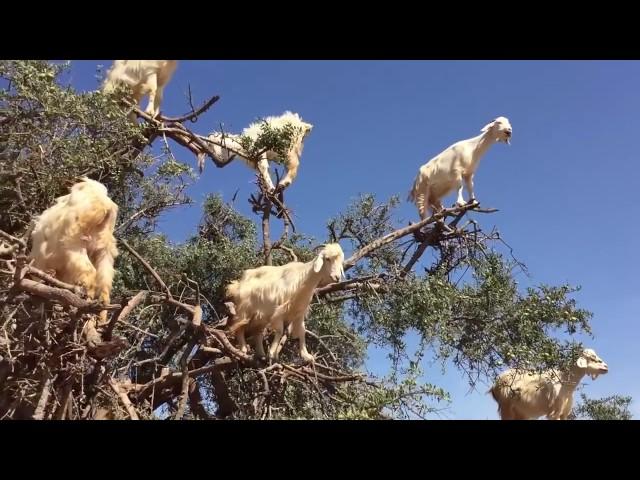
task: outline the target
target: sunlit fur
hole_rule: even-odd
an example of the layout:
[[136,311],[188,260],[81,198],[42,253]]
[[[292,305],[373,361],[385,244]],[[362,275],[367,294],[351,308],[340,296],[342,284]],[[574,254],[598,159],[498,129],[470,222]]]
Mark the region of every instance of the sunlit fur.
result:
[[252,336],[256,354],[261,357],[265,356],[262,342],[265,328],[269,327],[276,332],[269,350],[269,358],[273,360],[277,359],[279,342],[284,332],[284,327],[288,327],[288,334],[299,339],[301,357],[308,362],[312,362],[315,358],[306,350],[304,321],[316,287],[339,281],[344,274],[343,266],[344,254],[338,243],[324,245],[313,260],[307,263],[293,262],[280,266],[264,266],[244,271],[240,280],[231,282],[227,288],[227,297],[234,303],[236,312],[230,324],[230,330],[235,333],[240,348],[243,352],[247,351],[245,336]]
[[[149,101],[145,111],[148,115],[155,117],[159,114],[165,87],[171,79],[177,67],[177,60],[115,60],[112,66],[107,73],[106,79],[103,85],[103,93],[111,93],[121,84],[126,84],[132,89],[135,102],[141,107],[142,98],[148,94]],[[135,120],[135,113],[130,116]]]
[[510,369],[499,376],[490,391],[494,399],[498,404],[498,410],[502,420],[519,420],[533,419],[544,416],[552,420],[566,420],[572,409],[574,392],[583,377],[589,374],[594,381],[597,376],[608,372],[608,365],[591,349],[584,349],[581,355],[574,364],[567,371],[549,370],[539,373]]
[[[272,128],[281,128],[289,124],[300,131],[292,141],[290,148],[286,153],[286,157],[282,159],[286,168],[286,174],[279,182],[279,188],[287,188],[296,178],[304,145],[304,140],[314,127],[310,123],[304,122],[298,114],[287,111],[281,115],[268,117],[264,119]],[[209,139],[225,145],[228,149],[216,144],[212,144],[213,149],[217,156],[226,161],[237,155],[251,168],[259,171],[270,191],[274,191],[274,185],[269,173],[269,160],[276,160],[280,156],[274,151],[270,150],[262,154],[257,164],[250,161],[238,141],[241,135],[215,132],[210,135]],[[254,122],[244,129],[242,135],[249,136],[254,142],[259,137],[263,121]]]
[[507,118],[499,117],[481,129],[481,135],[454,143],[421,167],[407,199],[416,204],[421,219],[427,218],[429,209],[435,212],[443,208],[441,200],[456,188],[458,189],[456,204],[465,205],[462,194],[464,184],[470,197],[470,201],[475,200],[474,185],[473,178],[481,159],[491,145],[500,141],[509,144],[512,132],[512,128]]
[[[84,286],[90,298],[97,298],[107,305],[110,301],[110,296],[114,274],[114,260],[118,254],[116,243],[113,233],[119,208],[109,197],[106,187],[97,181],[85,178],[71,187],[70,193],[56,199],[56,203],[41,214],[37,219],[32,235],[32,247],[30,256],[34,261],[33,266],[44,271],[53,271],[57,279],[70,284],[78,284]],[[106,310],[100,313],[101,323],[106,320]]]

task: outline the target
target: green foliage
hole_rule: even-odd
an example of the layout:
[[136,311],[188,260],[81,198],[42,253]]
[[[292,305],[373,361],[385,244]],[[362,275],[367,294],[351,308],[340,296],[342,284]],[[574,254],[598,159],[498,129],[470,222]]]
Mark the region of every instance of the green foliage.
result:
[[51,205],[55,198],[65,194],[78,177],[85,176],[99,180],[107,186],[114,201],[120,206],[120,219],[128,219],[142,208],[146,211],[137,219],[153,221],[164,205],[185,203],[187,199],[179,193],[185,188],[183,175],[188,173],[185,167],[171,169],[169,164],[153,175],[144,171],[165,160],[142,152],[146,144],[141,127],[128,120],[119,104],[119,96],[106,96],[98,92],[77,93],[71,86],[62,86],[56,81],[68,66],[51,64],[44,61],[14,61],[2,60],[0,64],[0,161],[0,228],[9,233],[22,234],[32,218]]
[[423,373],[416,362],[412,362],[400,381],[395,374],[381,380],[377,388],[364,388],[360,385],[351,385],[342,392],[343,398],[352,400],[336,416],[340,419],[362,420],[371,419],[428,419],[429,415],[437,414],[446,408],[439,408],[433,404],[447,404],[451,401],[449,394],[441,388],[431,384],[422,382],[419,378]]
[[244,134],[239,138],[239,142],[243,149],[247,154],[248,158],[254,159],[258,159],[263,152],[272,151],[279,155],[275,162],[282,163],[287,153],[291,148],[293,143],[303,132],[301,127],[296,127],[289,123],[285,124],[281,127],[274,127],[265,121],[260,123],[260,133],[255,141],[250,137]]
[[529,289],[527,295],[520,294],[510,273],[511,267],[499,254],[493,253],[480,260],[473,261],[473,282],[460,287],[450,283],[444,275],[435,274],[425,278],[413,277],[385,282],[382,290],[363,292],[353,303],[349,313],[360,322],[360,330],[378,345],[393,347],[398,361],[404,349],[403,337],[410,332],[416,332],[421,340],[421,347],[433,346],[435,356],[442,360],[451,359],[472,378],[477,378],[477,374],[492,375],[505,366],[525,366],[542,369],[562,365],[580,345],[563,345],[550,335],[555,330],[563,327],[568,331],[589,331],[588,322],[589,312],[575,307],[575,301],[567,297],[573,290],[566,286],[556,287],[543,286]]
[[572,415],[572,419],[597,420],[631,420],[632,416],[629,407],[632,402],[632,396],[614,395],[597,399],[591,399],[581,392],[581,402],[575,406]]

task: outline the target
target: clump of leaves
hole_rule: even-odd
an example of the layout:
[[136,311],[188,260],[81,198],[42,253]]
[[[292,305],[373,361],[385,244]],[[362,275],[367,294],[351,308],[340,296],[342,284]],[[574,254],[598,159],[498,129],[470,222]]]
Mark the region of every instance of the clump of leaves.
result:
[[303,132],[302,127],[295,126],[291,123],[287,123],[280,127],[275,127],[263,120],[260,125],[260,132],[258,136],[255,140],[246,135],[240,136],[239,142],[248,157],[257,161],[262,153],[269,151],[275,152],[279,158],[275,162],[282,163],[287,153],[291,148],[293,144]]
[[581,400],[579,404],[574,407],[571,417],[573,419],[596,420],[631,420],[633,416],[630,411],[629,407],[632,402],[632,396],[614,395],[596,399],[590,399],[583,393],[580,394]]

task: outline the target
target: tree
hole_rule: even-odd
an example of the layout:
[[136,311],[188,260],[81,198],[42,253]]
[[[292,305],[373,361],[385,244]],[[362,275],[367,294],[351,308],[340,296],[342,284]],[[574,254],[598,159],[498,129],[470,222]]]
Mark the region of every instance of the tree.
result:
[[572,419],[599,420],[632,420],[632,415],[629,408],[632,401],[632,396],[614,395],[597,399],[591,399],[581,392],[581,400],[579,404],[575,406],[572,415]]
[[[217,96],[182,117],[152,119],[128,102],[124,91],[109,97],[99,92],[79,93],[61,83],[65,67],[41,61],[1,61],[0,66],[0,240],[0,308],[3,312],[0,339],[0,418],[155,418],[159,415],[186,418],[424,418],[438,411],[449,397],[443,389],[422,381],[423,358],[452,363],[466,374],[471,385],[483,378],[491,378],[507,365],[540,369],[561,366],[573,359],[581,344],[556,339],[554,333],[589,333],[589,314],[570,297],[575,287],[542,285],[519,291],[512,270],[525,267],[514,259],[496,230],[485,233],[471,216],[495,212],[472,204],[450,209],[410,226],[401,226],[396,218],[397,196],[381,202],[372,194],[363,195],[327,224],[326,238],[316,239],[295,230],[283,193],[269,194],[257,177],[257,192],[249,199],[260,223],[245,217],[221,196],[210,196],[204,204],[202,220],[196,232],[183,244],[170,244],[157,227],[157,218],[169,208],[189,206],[188,185],[198,179],[190,167],[175,160],[169,141],[193,151],[201,168],[207,156],[220,169],[226,165],[211,149],[206,138],[187,129],[182,123],[203,114],[216,103]],[[77,292],[65,291],[25,263],[30,222],[82,174],[103,181],[120,208],[117,230],[119,249],[109,327],[88,339],[85,326],[98,307]],[[237,350],[225,330],[230,307],[224,299],[224,286],[248,267],[313,259],[313,246],[323,241],[339,241],[350,255],[345,264],[347,280],[317,289],[308,323],[309,348],[317,357],[316,365],[300,365],[292,342],[286,342],[279,363],[267,366]],[[391,375],[380,380],[363,372],[369,343],[390,349]],[[254,159],[264,148],[284,149],[292,134],[291,129],[265,129],[253,146],[243,139],[243,146]],[[38,294],[28,289],[23,275],[37,275],[45,284]],[[408,334],[419,335],[418,349],[410,351],[405,340]],[[271,223],[282,221],[282,236],[273,242]],[[134,125],[127,120],[126,109],[133,109],[143,122]],[[426,252],[432,252],[429,266],[416,269]],[[154,152],[154,142],[163,148]]]

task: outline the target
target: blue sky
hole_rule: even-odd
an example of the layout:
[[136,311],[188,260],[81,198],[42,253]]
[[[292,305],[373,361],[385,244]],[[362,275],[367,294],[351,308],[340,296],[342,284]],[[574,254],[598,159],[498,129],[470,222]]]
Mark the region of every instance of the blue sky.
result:
[[[500,212],[476,218],[486,230],[495,225],[529,269],[532,278],[521,277],[521,283],[579,284],[584,289],[576,295],[581,307],[592,311],[595,340],[585,339],[610,365],[610,373],[593,381],[585,379],[587,395],[595,397],[618,393],[634,396],[633,413],[640,417],[639,341],[640,327],[637,270],[639,263],[637,244],[640,226],[633,221],[639,181],[637,140],[640,129],[640,62],[580,61],[181,61],[174,77],[165,92],[163,111],[172,116],[187,112],[186,92],[189,83],[197,105],[215,93],[222,99],[191,128],[204,134],[224,124],[226,130],[239,131],[257,117],[278,114],[289,108],[315,126],[306,143],[297,180],[287,192],[287,204],[294,210],[297,229],[324,239],[326,220],[340,211],[360,193],[373,192],[380,201],[399,193],[403,202],[398,211],[403,224],[418,217],[414,206],[404,200],[420,165],[455,141],[474,136],[492,119],[502,114],[510,119],[514,132],[511,146],[494,145],[483,159],[475,179],[476,195],[483,205],[498,208]],[[159,227],[177,242],[191,234],[201,215],[201,202],[208,193],[219,192],[228,200],[240,188],[236,204],[240,211],[251,214],[245,199],[254,188],[252,173],[239,161],[219,170],[210,162],[190,192],[197,205],[175,211],[163,220]],[[469,419],[495,419],[496,406],[483,385],[472,394],[461,373],[452,368],[442,377],[439,365],[425,365],[427,380],[448,390],[454,399],[444,418]],[[96,65],[110,66],[111,60],[72,61],[71,83],[80,90],[96,90]],[[381,374],[388,366],[383,353],[372,351],[368,367]],[[176,146],[174,153],[178,159],[196,167],[191,153]],[[452,194],[445,203],[454,202]]]

